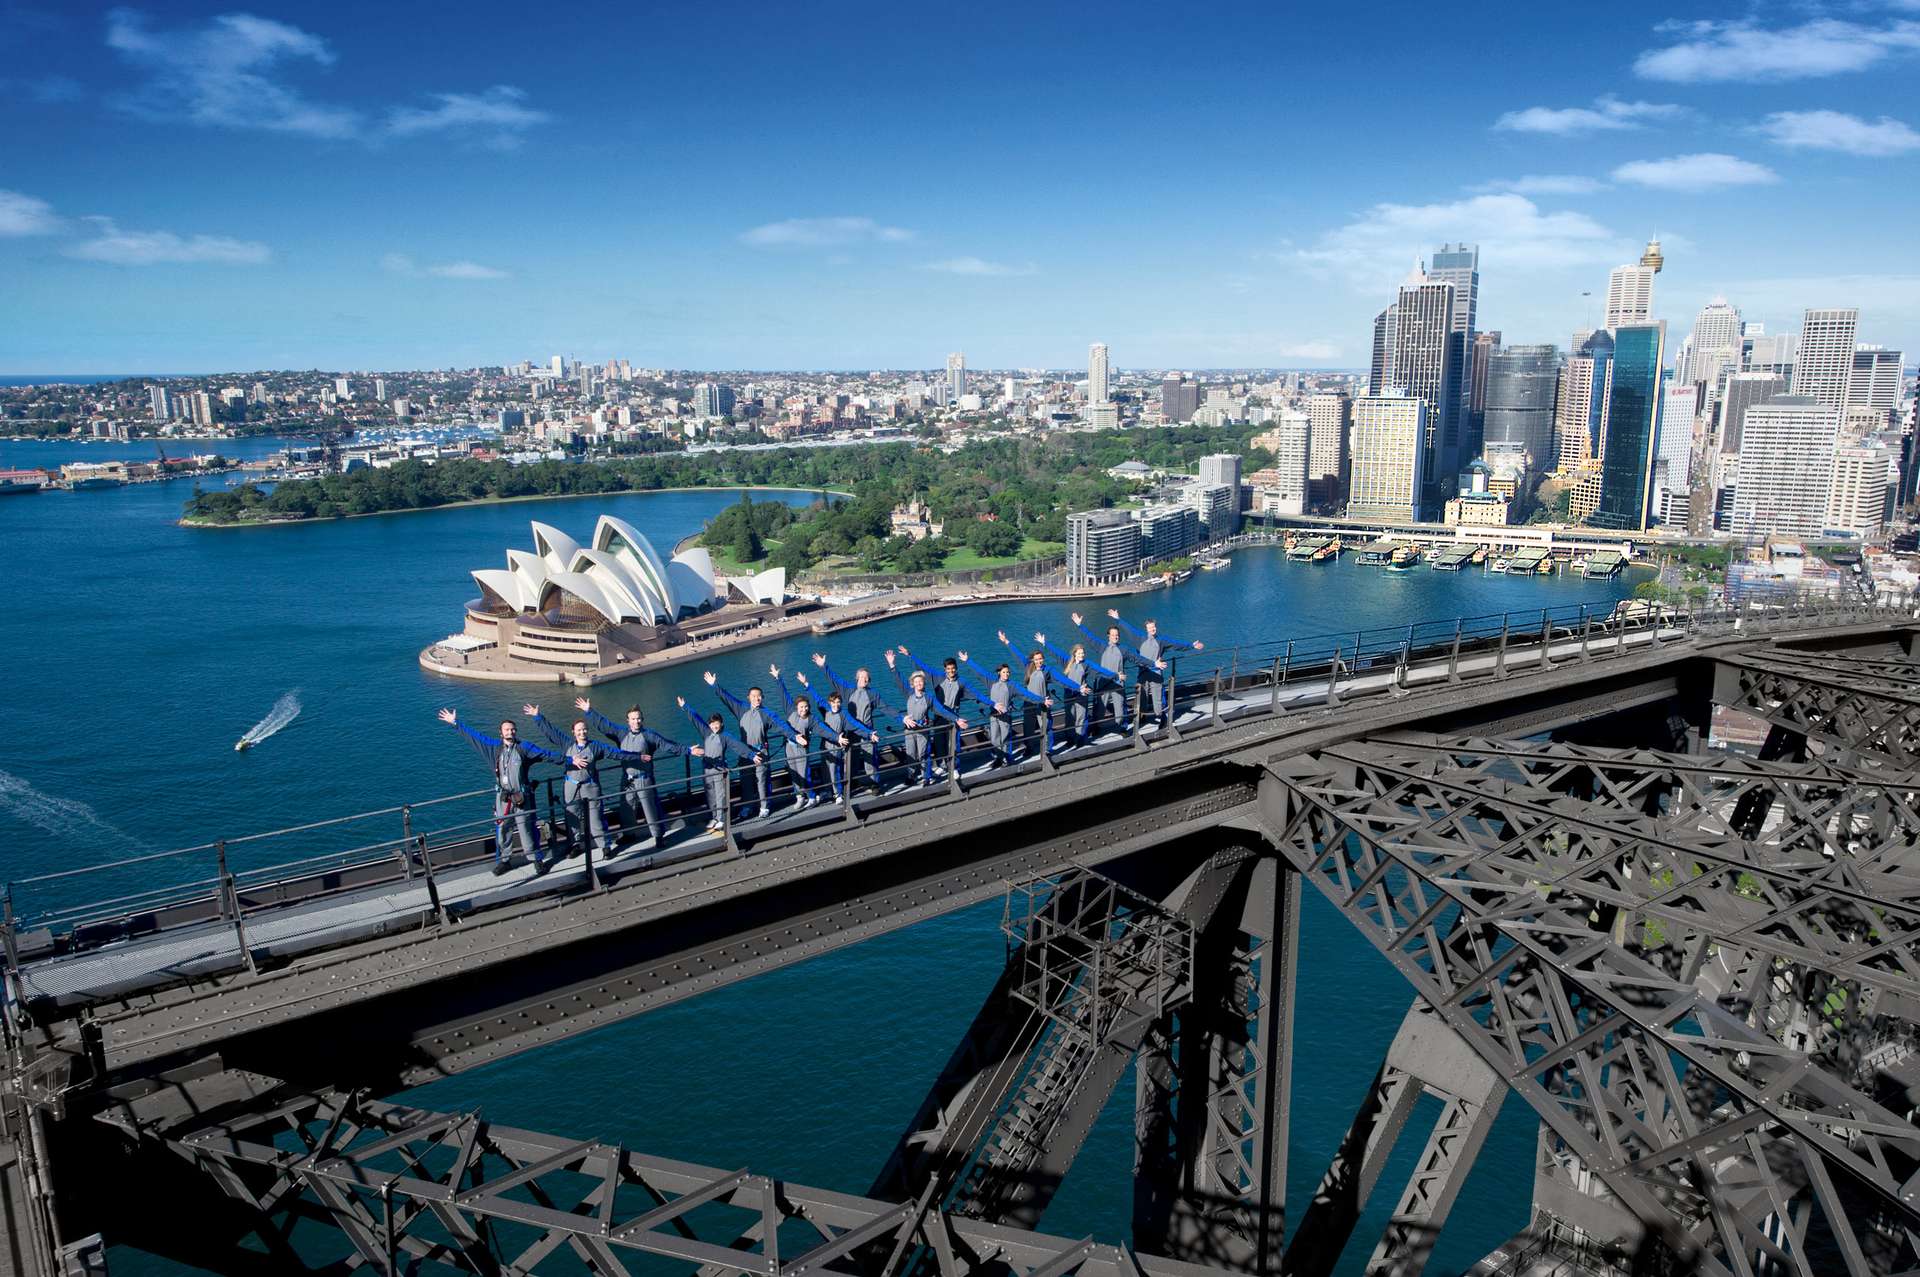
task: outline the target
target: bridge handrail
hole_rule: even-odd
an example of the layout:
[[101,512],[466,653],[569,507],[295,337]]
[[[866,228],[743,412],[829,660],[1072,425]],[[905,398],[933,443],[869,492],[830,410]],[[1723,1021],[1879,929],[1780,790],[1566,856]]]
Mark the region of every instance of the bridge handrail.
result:
[[[244,916],[250,895],[320,874],[389,869],[393,877],[432,876],[436,853],[474,859],[487,854],[501,824],[492,814],[493,788],[487,787],[192,846],[29,876],[6,883],[1,928],[10,953],[17,939],[34,931],[79,947],[88,931],[199,908],[219,899],[222,918],[230,908]],[[1834,592],[1824,597],[1802,594],[1756,606],[1751,601],[1689,606],[1627,601],[1609,610],[1581,604],[1306,636],[1186,654],[1169,664],[1168,691],[1175,714],[1202,709],[1201,722],[1170,727],[1171,738],[1203,728],[1209,697],[1217,724],[1222,693],[1270,688],[1269,713],[1294,712],[1302,702],[1281,696],[1291,680],[1302,690],[1325,687],[1310,703],[1327,704],[1390,669],[1394,688],[1416,667],[1430,670],[1441,656],[1457,667],[1461,658],[1496,653],[1503,672],[1510,652],[1518,669],[1522,651],[1536,664],[1554,659],[1540,645],[1581,639],[1581,655],[1603,642],[1621,647],[1631,633],[1656,630],[1655,640],[1737,630],[1750,621],[1760,632],[1882,614],[1913,615],[1912,594],[1871,598]],[[187,880],[48,906],[22,914],[16,891],[85,879],[107,881],[130,868],[209,853]],[[227,851],[398,816],[401,830],[259,865],[229,866]],[[666,819],[674,819],[674,803],[698,802],[704,774],[683,756],[678,777],[656,763],[656,784]],[[413,816],[427,809],[484,799],[485,813],[416,829]],[[742,782],[755,763],[727,765],[728,807],[724,846],[737,851],[731,813],[749,790]],[[535,793],[546,800],[545,826],[558,838],[563,826],[558,776],[539,777]],[[620,802],[619,763],[598,766],[603,809]],[[769,773],[790,783],[767,794],[789,802],[796,793],[777,744],[766,754]],[[1048,767],[1062,766],[1032,738],[1016,705],[1012,734]],[[898,750],[909,733],[898,724],[881,732],[881,750]],[[925,794],[959,791],[959,778],[951,776]],[[1064,729],[1062,707],[1056,705],[1045,730]],[[1145,690],[1137,682],[1129,690],[1137,716]],[[1196,670],[1197,657],[1212,657],[1212,664]],[[1243,700],[1236,714],[1251,712]]]

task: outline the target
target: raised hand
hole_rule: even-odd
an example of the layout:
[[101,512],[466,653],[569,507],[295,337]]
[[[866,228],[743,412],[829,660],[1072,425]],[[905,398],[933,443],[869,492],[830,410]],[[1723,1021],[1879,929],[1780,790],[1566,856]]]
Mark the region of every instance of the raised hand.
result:
[[589,711],[591,707],[589,698],[583,697],[577,697],[574,702],[575,708],[583,712]]
[[1007,644],[1009,641],[1006,633],[1003,629],[996,632],[998,638],[1003,644]]
[[773,664],[769,664],[769,676],[777,680],[780,676],[778,665]]
[[815,652],[812,656],[813,662],[819,667],[823,669],[826,667],[827,661],[824,654]]
[[959,660],[964,662],[968,660],[968,653],[963,650],[958,650],[956,654]]
[[1035,641],[1044,645],[1046,641],[1043,633],[1036,631],[1034,635]]
[[540,713],[538,706],[531,703],[523,703],[522,709],[525,714],[531,717],[538,717]]
[[1117,609],[1108,609],[1106,614],[1112,619],[1116,621],[1120,619],[1120,615]]
[[711,671],[703,671],[702,678],[709,686],[713,686],[717,685],[717,676]]
[[796,671],[796,680],[804,687],[810,688],[810,683],[807,675],[800,671]]
[[444,708],[437,712],[438,719],[450,725],[457,725],[457,715],[455,710],[451,708]]
[[676,695],[675,698],[678,706],[684,709],[686,707],[687,703],[684,697]]
[[1075,612],[1070,614],[1072,622],[1077,626],[1083,624],[1084,618],[1082,614]]
[[1196,652],[1204,649],[1204,643],[1196,640],[1191,645]]
[[899,645],[897,650],[900,655],[911,655],[905,645]]
[[888,651],[884,654],[886,662],[890,669],[896,667],[896,660],[895,655],[892,651]]

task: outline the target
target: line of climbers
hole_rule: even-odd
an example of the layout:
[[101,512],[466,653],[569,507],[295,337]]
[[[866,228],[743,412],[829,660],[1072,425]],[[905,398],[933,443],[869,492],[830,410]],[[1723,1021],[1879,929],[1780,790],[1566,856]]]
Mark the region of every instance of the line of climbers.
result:
[[[535,815],[534,764],[547,761],[562,768],[564,811],[574,849],[590,843],[602,858],[613,850],[598,769],[609,762],[622,768],[618,804],[623,831],[647,830],[635,849],[658,850],[666,839],[654,766],[660,757],[700,758],[709,835],[722,834],[739,773],[737,820],[773,818],[773,758],[779,754],[794,797],[792,812],[826,801],[843,804],[862,787],[885,793],[894,774],[905,788],[930,786],[962,763],[952,755],[977,716],[983,719],[989,770],[1092,742],[1100,733],[1138,731],[1150,723],[1164,726],[1171,706],[1170,660],[1180,650],[1202,651],[1204,643],[1166,639],[1153,619],[1138,630],[1112,609],[1104,638],[1089,630],[1078,612],[1071,621],[1088,640],[1060,648],[1035,632],[1036,648],[1023,656],[1003,630],[996,635],[1011,657],[990,670],[960,650],[933,670],[902,645],[883,653],[900,698],[897,706],[881,698],[865,665],[846,680],[816,652],[817,674],[793,673],[802,690],[796,696],[777,665],[768,668],[787,710],[783,716],[767,705],[759,685],[738,698],[707,671],[702,678],[722,705],[702,715],[682,696],[675,699],[695,729],[696,744],[682,744],[647,726],[640,708],[629,708],[622,725],[596,711],[584,696],[573,702],[582,715],[565,733],[530,703],[522,708],[551,747],[526,741],[511,718],[500,723],[498,738],[475,731],[446,708],[437,716],[463,733],[486,761],[495,785],[495,875],[505,872],[514,841],[542,874],[558,858],[545,853]],[[1128,723],[1127,667],[1134,668],[1138,721]]]

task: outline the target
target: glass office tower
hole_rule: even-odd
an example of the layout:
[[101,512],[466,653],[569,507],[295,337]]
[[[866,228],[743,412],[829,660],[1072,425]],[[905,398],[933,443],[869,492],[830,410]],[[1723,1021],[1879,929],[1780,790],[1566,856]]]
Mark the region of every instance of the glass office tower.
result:
[[1645,531],[1649,522],[1655,442],[1664,351],[1664,322],[1623,325],[1614,330],[1614,347],[1608,386],[1599,506],[1587,520],[1590,526],[1623,531]]

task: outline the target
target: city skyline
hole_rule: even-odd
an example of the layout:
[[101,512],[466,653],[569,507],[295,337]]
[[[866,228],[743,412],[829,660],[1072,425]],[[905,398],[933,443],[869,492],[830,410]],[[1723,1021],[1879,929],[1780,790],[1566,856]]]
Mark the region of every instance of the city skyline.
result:
[[[1859,5],[1841,14],[1676,23],[1667,9],[1614,14],[1602,49],[1567,14],[1503,19],[1500,58],[1466,25],[1436,32],[1417,48],[1382,47],[1342,14],[1213,11],[1171,43],[1150,11],[1122,6],[1093,28],[1064,13],[981,10],[978,43],[852,5],[808,15],[737,9],[645,15],[592,8],[542,15],[537,70],[525,67],[521,19],[483,5],[422,45],[418,17],[371,7],[181,5],[143,10],[83,4],[0,15],[0,47],[11,55],[0,104],[23,147],[0,179],[0,266],[13,282],[0,373],[124,373],[294,367],[393,368],[491,364],[544,349],[678,368],[935,368],[956,348],[977,368],[1082,367],[1089,342],[1109,343],[1115,368],[1367,367],[1367,322],[1413,263],[1451,241],[1479,246],[1478,324],[1517,344],[1554,342],[1599,323],[1608,274],[1658,235],[1668,255],[1651,314],[1679,332],[1716,295],[1775,332],[1810,308],[1857,307],[1874,322],[1867,339],[1920,349],[1920,272],[1904,239],[1920,146],[1904,87],[1920,49],[1920,24],[1898,5]],[[1390,168],[1362,162],[1398,109],[1368,86],[1430,72],[1436,62],[1476,64],[1471,89],[1424,95],[1421,123],[1450,145],[1401,152]],[[1053,180],[1093,149],[1100,182]],[[675,49],[725,48],[719,69]],[[1010,73],[1008,51],[1049,73]]]

